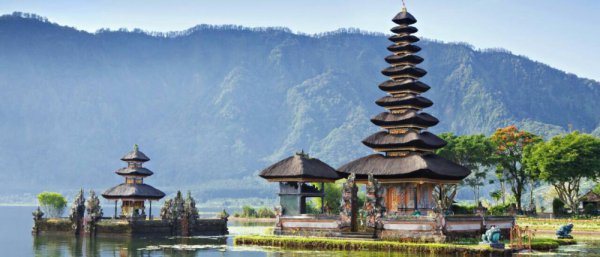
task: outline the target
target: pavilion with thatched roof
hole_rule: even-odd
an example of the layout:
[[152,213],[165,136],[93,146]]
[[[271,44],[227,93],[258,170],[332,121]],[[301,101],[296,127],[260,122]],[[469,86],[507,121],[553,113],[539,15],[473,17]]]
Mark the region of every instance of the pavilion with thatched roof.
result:
[[[120,159],[128,163],[127,167],[118,169],[115,173],[121,176],[125,177],[125,182],[109,189],[101,195],[106,199],[115,201],[115,208],[114,217],[141,218],[146,218],[145,207],[145,202],[149,201],[149,214],[151,218],[152,201],[157,201],[163,198],[166,194],[152,186],[144,183],[144,178],[153,175],[153,172],[142,166],[144,162],[151,160],[142,151],[141,153],[136,143],[135,148]],[[117,215],[117,204],[119,200],[122,202],[120,215]]]
[[[318,159],[312,158],[307,154],[302,151],[280,161],[264,169],[259,176],[271,182],[279,182],[279,195],[282,215],[291,216],[305,214],[307,213],[307,198],[318,197],[323,204],[324,192],[324,182],[334,182],[342,177],[335,169]],[[321,212],[324,212],[324,206],[321,204]],[[316,187],[314,183],[320,183],[320,187]]]

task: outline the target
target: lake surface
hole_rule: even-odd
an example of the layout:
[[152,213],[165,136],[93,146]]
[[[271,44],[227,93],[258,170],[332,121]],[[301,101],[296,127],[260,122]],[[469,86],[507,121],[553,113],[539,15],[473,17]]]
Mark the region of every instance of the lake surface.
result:
[[[233,236],[241,234],[261,234],[271,225],[258,223],[249,225],[230,221],[229,227],[230,235],[223,237],[165,238],[137,238],[133,239],[128,237],[99,237],[92,239],[87,237],[59,236],[39,236],[35,237],[31,235],[32,218],[31,213],[34,209],[33,207],[0,207],[0,256],[57,256],[80,257],[86,256],[101,257],[113,257],[136,256],[150,257],[161,256],[183,256],[187,257],[204,256],[234,257],[241,256],[260,257],[264,256],[275,257],[285,257],[308,256],[314,257],[371,256],[386,256],[403,257],[417,255],[394,252],[351,251],[295,251],[270,248],[233,246],[232,242]],[[578,245],[561,247],[558,253],[535,253],[536,256],[589,256],[600,257],[600,241],[584,241]]]

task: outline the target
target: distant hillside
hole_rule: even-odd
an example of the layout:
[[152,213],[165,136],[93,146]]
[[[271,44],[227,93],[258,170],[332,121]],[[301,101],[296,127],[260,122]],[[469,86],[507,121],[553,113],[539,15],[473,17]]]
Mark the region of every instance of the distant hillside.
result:
[[[272,197],[273,189],[254,176],[260,169],[301,149],[335,166],[370,152],[360,141],[377,129],[368,119],[382,110],[373,103],[384,94],[376,86],[385,79],[379,72],[387,66],[384,61],[389,43],[384,35],[342,30],[317,36],[297,35],[285,29],[252,29],[233,26],[220,27],[201,25],[184,32],[152,35],[138,31],[103,31],[93,34],[50,23],[42,19],[16,14],[0,17],[0,148],[0,194],[35,193],[42,190],[63,190],[93,187],[102,190],[122,181],[113,171],[124,165],[118,159],[136,143],[152,159],[147,166],[156,173],[146,181],[168,191],[178,188],[195,190],[203,200],[212,197]],[[600,83],[575,76],[502,50],[478,51],[467,45],[422,40],[423,68],[430,72],[423,80],[433,88],[424,95],[436,103],[429,111],[442,121],[433,132],[490,133],[497,127],[515,124],[544,135],[563,133],[569,127],[591,133],[600,123]]]

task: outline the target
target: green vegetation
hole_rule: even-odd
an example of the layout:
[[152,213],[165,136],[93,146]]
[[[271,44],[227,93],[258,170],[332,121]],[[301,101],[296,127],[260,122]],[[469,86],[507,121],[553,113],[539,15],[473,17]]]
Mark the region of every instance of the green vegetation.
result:
[[496,172],[505,179],[516,199],[517,209],[522,211],[522,197],[527,184],[531,185],[529,190],[532,191],[536,175],[524,167],[522,158],[526,147],[541,141],[542,138],[527,131],[519,130],[516,126],[512,125],[504,128],[498,128],[490,138],[497,148],[494,156],[497,165]]
[[449,143],[444,147],[436,151],[437,154],[449,160],[451,160],[466,167],[472,171],[471,175],[463,181],[463,185],[467,186],[472,188],[475,196],[475,202],[477,203],[480,198],[480,187],[485,186],[484,182],[486,177],[486,172],[494,163],[492,156],[494,150],[494,146],[490,140],[483,134],[474,135],[456,136],[451,133],[443,133],[439,136]]
[[[492,248],[478,245],[479,241],[470,239],[463,239],[456,241],[444,243],[419,243],[407,242],[385,241],[371,241],[310,237],[272,236],[236,236],[234,239],[234,245],[253,245],[299,249],[340,250],[372,250],[401,251],[411,253],[424,253],[447,254],[466,253],[473,254],[486,253],[503,250],[492,249]],[[564,244],[574,244],[575,240],[560,240],[548,238],[536,238],[532,240],[532,249],[542,251],[549,250],[553,250]],[[505,239],[503,243],[508,243]]]
[[552,185],[557,192],[560,199],[573,213],[577,213],[580,202],[580,186],[584,179],[595,179],[600,177],[600,139],[590,135],[577,132],[573,132],[562,136],[556,136],[549,141],[540,143],[532,147],[530,151],[527,151],[524,157],[527,168],[539,172],[539,177],[546,182]]
[[574,224],[573,232],[600,232],[600,218],[595,218],[583,217],[579,218],[547,219],[529,218],[523,217],[519,217],[516,224],[522,227],[527,226],[533,230],[555,231],[561,226],[570,223]]
[[240,218],[275,218],[276,216],[275,212],[269,208],[265,207],[261,207],[257,209],[254,208],[250,206],[243,206],[241,212],[237,212],[233,214],[233,217]]
[[564,209],[565,205],[563,201],[558,198],[554,198],[552,204],[552,210],[554,215],[558,217],[565,214],[565,210]]
[[446,253],[469,252],[474,253],[494,251],[502,251],[475,245],[463,245],[448,243],[449,244],[439,243],[408,243],[388,241],[369,241],[325,238],[307,237],[268,236],[236,236],[234,239],[234,244],[239,245],[255,245],[277,247],[297,249],[344,250],[387,250],[402,251],[412,253]]
[[53,192],[43,192],[37,195],[38,203],[42,210],[46,215],[46,217],[60,217],[63,213],[65,209],[67,204],[67,200],[59,193]]

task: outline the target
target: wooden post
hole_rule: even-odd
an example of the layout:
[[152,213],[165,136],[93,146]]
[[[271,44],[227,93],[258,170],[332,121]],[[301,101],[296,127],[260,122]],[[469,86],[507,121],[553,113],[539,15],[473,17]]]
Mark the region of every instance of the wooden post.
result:
[[113,219],[114,217],[116,220],[117,216],[117,206],[118,200],[115,200],[114,215]]
[[152,219],[152,200],[149,200],[149,217],[151,221]]
[[321,182],[321,190],[323,194],[323,196],[321,196],[321,214],[324,214],[325,212],[325,210],[324,195],[325,191],[324,182]]
[[416,212],[418,209],[418,201],[417,197],[418,191],[418,184],[415,184],[414,187],[414,211]]

